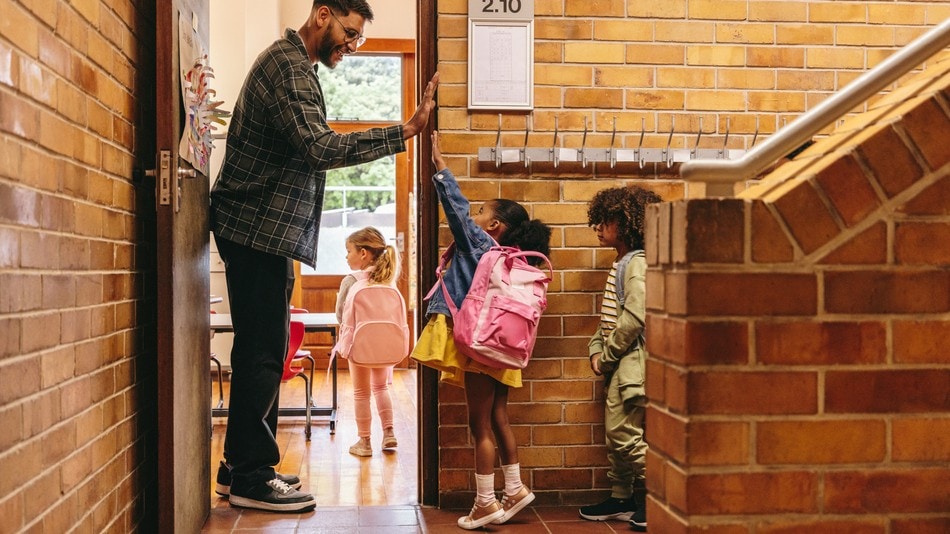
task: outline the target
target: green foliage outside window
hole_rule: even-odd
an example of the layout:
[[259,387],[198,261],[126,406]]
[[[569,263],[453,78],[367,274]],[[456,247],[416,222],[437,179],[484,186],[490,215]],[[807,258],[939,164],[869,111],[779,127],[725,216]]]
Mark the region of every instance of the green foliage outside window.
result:
[[318,71],[326,102],[329,121],[382,121],[401,122],[402,113],[401,72],[401,59],[397,56],[371,56],[358,54],[348,56],[334,69],[322,68]]
[[[364,121],[401,123],[402,111],[401,76],[401,57],[391,55],[358,55],[349,55],[334,70],[323,67],[318,71],[326,102],[329,121]],[[394,187],[395,169],[395,157],[388,157],[358,166],[334,170],[328,173],[327,186],[379,186]],[[346,208],[374,210],[378,206],[395,202],[395,194],[391,191],[347,191],[346,196]],[[338,191],[328,191],[325,197],[324,211],[343,208],[343,193]]]
[[[394,186],[395,166],[395,157],[391,156],[358,166],[336,169],[327,173],[327,186]],[[395,191],[347,191],[346,196],[346,207],[354,209],[366,209],[372,212],[377,207],[384,204],[395,203]],[[327,191],[324,200],[324,211],[343,208],[343,191]]]

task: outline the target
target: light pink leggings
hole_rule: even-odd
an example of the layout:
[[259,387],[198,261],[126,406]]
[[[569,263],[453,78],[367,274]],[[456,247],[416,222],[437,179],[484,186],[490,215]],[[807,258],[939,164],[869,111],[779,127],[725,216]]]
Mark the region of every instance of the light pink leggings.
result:
[[371,368],[358,365],[347,359],[354,392],[354,409],[359,438],[369,438],[371,434],[371,420],[370,393],[375,399],[376,405],[383,429],[393,427],[393,410],[389,387],[390,368]]

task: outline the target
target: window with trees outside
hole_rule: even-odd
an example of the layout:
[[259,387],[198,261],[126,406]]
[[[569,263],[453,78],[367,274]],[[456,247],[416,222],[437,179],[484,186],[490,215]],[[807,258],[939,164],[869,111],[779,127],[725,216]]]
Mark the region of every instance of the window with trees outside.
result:
[[[396,157],[392,156],[357,166],[328,171],[324,205],[321,220],[316,270],[301,264],[301,275],[337,275],[351,272],[345,261],[345,238],[355,230],[367,226],[377,227],[389,241],[394,243],[396,235]],[[402,56],[397,54],[365,54],[361,51],[359,55],[350,55],[334,69],[320,68],[319,75],[326,101],[328,121],[333,130],[343,133],[403,123]]]

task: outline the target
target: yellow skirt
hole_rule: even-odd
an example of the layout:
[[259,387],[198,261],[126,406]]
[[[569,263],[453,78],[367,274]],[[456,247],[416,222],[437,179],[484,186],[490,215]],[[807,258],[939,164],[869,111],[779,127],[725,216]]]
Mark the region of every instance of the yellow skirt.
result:
[[458,352],[452,333],[452,329],[448,324],[445,316],[441,314],[433,314],[424,328],[410,356],[421,364],[437,369],[441,372],[440,380],[445,383],[464,388],[464,372],[476,372],[490,376],[497,381],[510,387],[518,388],[522,387],[521,370],[515,369],[501,369],[489,367],[477,362]]

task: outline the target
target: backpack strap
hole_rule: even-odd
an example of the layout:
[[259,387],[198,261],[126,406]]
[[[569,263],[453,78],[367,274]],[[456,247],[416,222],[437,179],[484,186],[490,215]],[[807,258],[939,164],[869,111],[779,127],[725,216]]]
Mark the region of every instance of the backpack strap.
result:
[[457,314],[458,309],[454,302],[450,297],[446,286],[443,280],[443,276],[449,262],[455,251],[455,242],[452,242],[440,257],[440,261],[435,273],[437,278],[436,282],[425,296],[423,300],[429,300],[440,285],[447,305],[453,317]]
[[[630,251],[619,260],[617,266],[617,272],[615,276],[615,291],[617,298],[618,312],[623,307],[624,299],[624,288],[625,272],[628,265],[637,251]],[[645,347],[645,330],[640,336],[642,339],[641,345]]]
[[505,249],[509,252],[506,255],[506,262],[510,265],[515,258],[534,257],[542,259],[547,266],[549,273],[549,278],[553,279],[553,266],[547,256],[539,252],[533,251],[523,251],[519,249],[511,247],[500,247]]
[[627,266],[632,259],[633,256],[636,251],[630,251],[618,260],[615,278],[615,291],[617,298],[618,306],[622,306],[624,301],[624,291],[625,271]]

